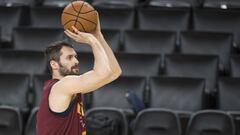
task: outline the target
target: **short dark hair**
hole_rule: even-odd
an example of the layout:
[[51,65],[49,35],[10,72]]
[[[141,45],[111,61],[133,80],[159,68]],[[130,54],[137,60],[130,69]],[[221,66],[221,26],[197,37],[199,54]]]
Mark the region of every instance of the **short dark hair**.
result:
[[47,60],[47,64],[50,71],[52,74],[52,69],[50,63],[51,59],[52,60],[59,62],[60,62],[61,50],[63,46],[69,47],[72,48],[74,47],[69,43],[65,41],[58,41],[53,43],[52,43],[47,47],[45,51],[45,55]]

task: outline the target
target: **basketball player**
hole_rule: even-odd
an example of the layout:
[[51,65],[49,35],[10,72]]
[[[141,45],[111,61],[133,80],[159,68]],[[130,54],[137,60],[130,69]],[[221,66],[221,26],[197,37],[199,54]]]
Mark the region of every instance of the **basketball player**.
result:
[[79,76],[79,62],[77,58],[77,55],[72,46],[64,42],[58,42],[54,44],[46,49],[46,55],[48,62],[52,75],[52,79],[45,82],[44,89],[41,101],[39,110],[37,114],[37,135],[86,135],[86,127],[84,117],[83,105],[82,102],[81,95],[95,90],[111,82],[119,77],[121,73],[121,69],[111,49],[106,42],[100,30],[99,19],[98,24],[96,30],[92,33],[86,33],[80,32],[73,26],[74,32],[67,30],[64,33],[77,42],[87,44],[91,46],[94,56],[94,66],[92,70],[85,73]]

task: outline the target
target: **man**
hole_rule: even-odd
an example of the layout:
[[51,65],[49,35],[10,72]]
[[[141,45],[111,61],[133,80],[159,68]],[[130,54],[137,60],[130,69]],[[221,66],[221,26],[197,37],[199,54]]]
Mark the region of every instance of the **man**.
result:
[[106,42],[100,30],[99,20],[97,27],[95,31],[91,33],[87,33],[79,32],[74,26],[73,28],[74,32],[67,30],[64,33],[77,42],[87,44],[91,46],[94,56],[94,66],[92,70],[79,76],[79,62],[77,58],[77,55],[72,46],[64,42],[58,42],[51,46],[46,49],[46,56],[48,60],[49,67],[51,71],[52,75],[52,79],[45,82],[44,89],[41,101],[39,110],[37,114],[37,135],[86,135],[86,131],[82,101],[81,94],[87,93],[95,90],[109,83],[118,78],[121,74],[121,69],[111,49]]

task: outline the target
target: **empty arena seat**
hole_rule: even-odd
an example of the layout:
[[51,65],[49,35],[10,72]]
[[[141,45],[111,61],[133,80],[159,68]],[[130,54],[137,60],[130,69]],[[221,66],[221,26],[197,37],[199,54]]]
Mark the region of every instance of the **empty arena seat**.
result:
[[181,130],[180,121],[178,115],[170,110],[155,108],[153,109],[146,109],[142,111],[137,115],[134,128],[133,131],[133,135],[144,135],[148,134],[151,135],[155,134],[174,135],[181,135]]
[[8,42],[11,42],[12,40],[12,38],[13,28],[19,26],[21,24],[21,20],[20,17],[21,19],[22,8],[18,6],[11,7],[1,6],[0,7],[0,14],[1,22],[0,20],[1,32],[1,40]]
[[17,28],[14,30],[13,37],[13,41],[14,49],[17,50],[21,50],[38,51],[45,51],[46,47],[50,45],[52,43],[64,39],[64,34],[62,29],[48,28],[30,28],[20,27],[22,28]]
[[23,128],[21,115],[20,114],[19,109],[13,107],[7,106],[5,106],[1,105],[0,108],[0,116],[1,114],[0,121],[0,126],[1,126],[0,130],[0,134],[5,135],[22,135],[22,128]]
[[186,135],[200,135],[204,134],[213,135],[219,134],[224,135],[235,135],[235,127],[232,117],[228,114],[222,111],[212,110],[203,110],[205,111],[200,111],[193,114],[189,122],[189,123]]
[[135,27],[134,24],[135,16],[135,12],[134,8],[106,8],[96,7],[97,12],[98,10],[100,22],[101,24],[101,28],[104,29],[113,29],[120,30],[133,29]]
[[32,27],[49,28],[62,28],[61,21],[61,16],[63,9],[64,8],[58,7],[51,7],[35,6],[30,8],[30,26]]
[[240,68],[239,70],[240,62],[240,55],[232,55],[230,59],[230,71],[231,77],[240,77]]
[[146,83],[146,79],[143,77],[121,77],[111,83],[98,89],[98,90],[93,92],[92,103],[92,108],[99,107],[112,107],[122,109],[127,111],[128,112],[132,112],[133,110],[131,104],[129,104],[126,98],[126,95],[128,91],[133,91],[139,98],[143,100],[143,94],[145,87]]
[[143,8],[139,8],[137,12],[138,12],[138,25],[139,29],[144,30],[156,30],[175,31],[188,30],[189,28],[190,17],[190,13],[191,13],[189,8],[156,8],[147,7]]
[[198,78],[202,78],[206,80],[206,92],[215,92],[216,90],[216,85],[218,74],[218,57],[214,55],[185,55],[174,54],[170,55],[166,55],[165,58],[165,71],[164,75],[171,77],[185,77]]
[[201,31],[206,31],[221,32],[225,32],[234,33],[234,41],[236,45],[239,45],[240,41],[239,23],[240,17],[240,13],[238,10],[228,9],[227,10],[212,8],[203,8],[201,9],[194,9],[193,12],[193,22],[194,30]]
[[212,32],[197,32],[189,31],[187,32],[181,32],[180,37],[180,47],[181,53],[186,54],[190,54],[209,55],[215,55],[219,56],[219,61],[220,59],[219,65],[220,63],[220,69],[223,70],[228,71],[229,69],[229,63],[230,55],[232,51],[233,47],[233,38],[232,34],[228,33]]
[[5,51],[1,51],[0,56],[0,73],[24,73],[32,75],[33,74],[41,74],[46,72],[47,63],[44,57],[44,53],[42,52],[23,51],[15,51],[7,50]]
[[118,60],[123,72],[122,71],[122,75],[129,76],[146,76],[144,77],[155,76],[159,74],[159,73],[161,61],[161,56],[156,54],[142,54],[124,53],[117,53],[116,55],[116,59]]
[[225,111],[239,111],[240,109],[239,99],[238,97],[240,94],[239,90],[240,86],[240,78],[220,78],[218,82],[218,92],[219,90],[218,98],[218,108]]
[[125,52],[132,53],[141,53],[152,54],[150,53],[156,54],[160,54],[163,56],[168,53],[174,53],[176,48],[175,49],[177,34],[176,36],[176,32],[156,31],[136,30],[129,30],[124,33],[124,42]]
[[21,111],[26,112],[24,111],[28,111],[28,93],[29,89],[30,77],[26,74],[1,74],[0,77],[0,104],[2,105],[6,105],[14,107],[16,107]]
[[205,84],[205,83],[204,79],[183,78],[165,77],[151,77],[150,80],[150,92],[151,90],[150,99],[150,107],[153,108],[162,108],[171,109],[176,111],[191,112],[195,112],[205,108],[206,106],[206,100],[204,92]]

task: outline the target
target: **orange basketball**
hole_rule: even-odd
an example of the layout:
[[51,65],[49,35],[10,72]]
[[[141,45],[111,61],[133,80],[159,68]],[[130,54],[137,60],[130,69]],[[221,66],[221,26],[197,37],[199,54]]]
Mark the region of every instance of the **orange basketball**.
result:
[[61,22],[64,28],[64,29],[68,29],[71,31],[73,31],[72,26],[75,26],[79,31],[84,32],[90,32],[95,30],[97,25],[98,15],[97,17],[97,12],[91,5],[86,2],[82,1],[75,1],[73,2],[72,2],[64,8],[61,18]]

